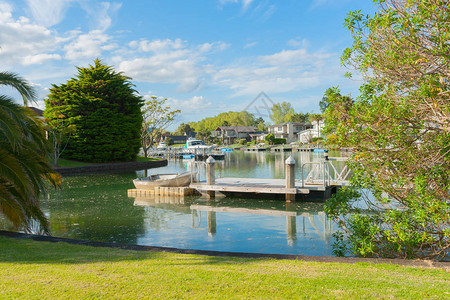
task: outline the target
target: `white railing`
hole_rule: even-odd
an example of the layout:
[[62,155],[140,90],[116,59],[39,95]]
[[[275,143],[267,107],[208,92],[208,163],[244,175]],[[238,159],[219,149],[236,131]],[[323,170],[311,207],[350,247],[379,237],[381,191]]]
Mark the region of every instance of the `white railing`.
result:
[[[332,185],[347,185],[351,175],[351,171],[345,163],[347,159],[346,157],[330,157],[329,159],[321,162],[306,162],[301,165],[301,174],[303,175],[306,166],[311,166],[311,169],[307,175],[302,181],[302,188],[306,184],[323,185],[324,187]],[[334,162],[344,162],[344,166],[340,169]]]

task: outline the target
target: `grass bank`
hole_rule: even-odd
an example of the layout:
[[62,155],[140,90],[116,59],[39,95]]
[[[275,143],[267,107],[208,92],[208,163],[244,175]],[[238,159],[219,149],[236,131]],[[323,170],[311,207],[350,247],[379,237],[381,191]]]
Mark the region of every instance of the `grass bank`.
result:
[[[60,158],[58,161],[58,167],[82,167],[96,165],[93,163],[88,163],[71,160],[63,159]],[[147,158],[139,156],[136,159],[137,162],[139,162],[156,161],[160,159],[159,158],[151,157],[147,157]]]
[[214,257],[157,252],[143,252],[106,248],[99,248],[61,243],[39,242],[0,237],[0,298],[40,299],[111,298],[117,299],[154,298],[158,299],[177,298],[202,299],[305,298],[380,298],[435,299],[450,298],[449,290],[450,274],[440,269],[426,269],[384,264],[371,264],[363,263],[349,264],[220,257]]

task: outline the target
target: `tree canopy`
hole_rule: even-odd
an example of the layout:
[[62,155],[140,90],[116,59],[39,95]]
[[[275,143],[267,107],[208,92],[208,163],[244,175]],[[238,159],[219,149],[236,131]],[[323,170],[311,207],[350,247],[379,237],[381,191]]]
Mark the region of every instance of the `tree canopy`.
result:
[[209,117],[202,120],[198,122],[190,122],[189,124],[191,128],[195,129],[196,132],[205,131],[214,131],[217,127],[222,126],[259,126],[255,119],[254,115],[246,111],[236,112],[230,111],[228,112],[221,113],[214,117]]
[[[358,11],[349,14],[345,23],[354,36],[353,46],[345,51],[342,58],[345,65],[354,67],[363,74],[365,83],[360,88],[361,94],[350,107],[346,107],[342,97],[333,97],[326,113],[328,130],[334,130],[339,144],[346,147],[354,147],[355,151],[349,163],[354,173],[351,187],[344,189],[327,203],[327,213],[339,217],[342,230],[338,238],[337,251],[342,253],[348,251],[360,256],[411,257],[443,257],[450,250],[450,205],[449,201],[450,183],[450,88],[449,84],[450,68],[450,12],[448,1],[438,0],[378,0],[379,12],[373,17],[365,16]],[[361,210],[360,199],[366,200],[366,210]],[[370,191],[372,196],[361,198],[366,190]]]
[[[114,71],[112,67],[104,65],[97,59],[94,64],[86,68],[77,68],[78,72],[77,76],[60,85],[53,85],[48,96],[45,100],[46,108],[44,114],[50,125],[58,123],[67,126],[73,126],[74,130],[63,157],[90,162],[101,162],[130,161],[135,159],[140,147],[140,132],[142,124],[142,114],[140,109],[143,104],[143,100],[134,89],[129,77]],[[63,115],[64,122],[60,122]]]
[[284,101],[281,103],[277,103],[272,106],[271,110],[271,114],[270,116],[271,120],[274,124],[278,124],[291,121],[291,119],[294,114],[294,110],[289,102],[284,102]]
[[162,99],[158,99],[157,97],[151,97],[151,99],[145,103],[145,104],[142,108],[143,122],[141,130],[141,144],[145,157],[147,157],[149,148],[151,147],[158,136],[161,136],[163,130],[172,123],[174,119],[180,112],[180,110],[173,110],[165,104],[167,100],[166,98]]
[[[16,228],[30,231],[34,220],[40,225],[42,231],[48,233],[48,222],[39,205],[39,198],[45,191],[46,187],[45,183],[49,181],[54,187],[60,184],[60,177],[51,168],[48,158],[50,151],[49,145],[45,139],[45,133],[41,121],[30,108],[18,106],[10,97],[0,94],[0,211]],[[34,100],[35,91],[25,80],[13,73],[5,72],[0,72],[0,85],[10,86],[18,90],[24,98],[25,103]]]

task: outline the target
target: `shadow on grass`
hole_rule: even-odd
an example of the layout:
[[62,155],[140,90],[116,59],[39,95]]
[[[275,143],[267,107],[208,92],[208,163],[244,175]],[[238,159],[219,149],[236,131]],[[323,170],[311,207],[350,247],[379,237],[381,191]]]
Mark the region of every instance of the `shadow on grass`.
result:
[[[365,258],[333,257],[294,255],[265,254],[234,252],[227,252],[183,249],[135,245],[129,245],[62,238],[19,233],[0,230],[0,261],[14,263],[44,263],[67,264],[76,264],[104,262],[135,261],[145,259],[163,259],[168,258],[168,253],[177,254],[187,254],[205,256],[201,258],[189,257],[189,265],[196,264],[245,263],[251,263],[278,260],[299,260],[307,262],[338,263],[351,264],[355,263],[384,264],[426,268],[438,268],[450,271],[450,262],[425,261],[419,260],[389,259]],[[46,243],[36,243],[38,241]]]

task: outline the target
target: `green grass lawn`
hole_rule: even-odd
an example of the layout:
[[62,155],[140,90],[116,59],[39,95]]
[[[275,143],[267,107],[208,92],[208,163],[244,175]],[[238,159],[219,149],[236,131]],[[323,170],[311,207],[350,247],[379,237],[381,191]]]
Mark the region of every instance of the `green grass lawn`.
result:
[[138,156],[136,159],[137,162],[141,162],[154,161],[160,160],[160,158],[150,157],[145,158],[145,157]]
[[59,243],[39,242],[0,237],[0,298],[13,299],[83,299],[96,298],[129,299],[166,299],[170,298],[201,299],[278,299],[311,298],[317,299],[330,298],[368,298],[441,299],[450,298],[450,274],[440,269],[426,269],[384,264],[358,263],[354,264],[326,263],[265,259],[255,259],[223,257],[214,257],[156,252],[139,252],[135,251],[74,245]]

